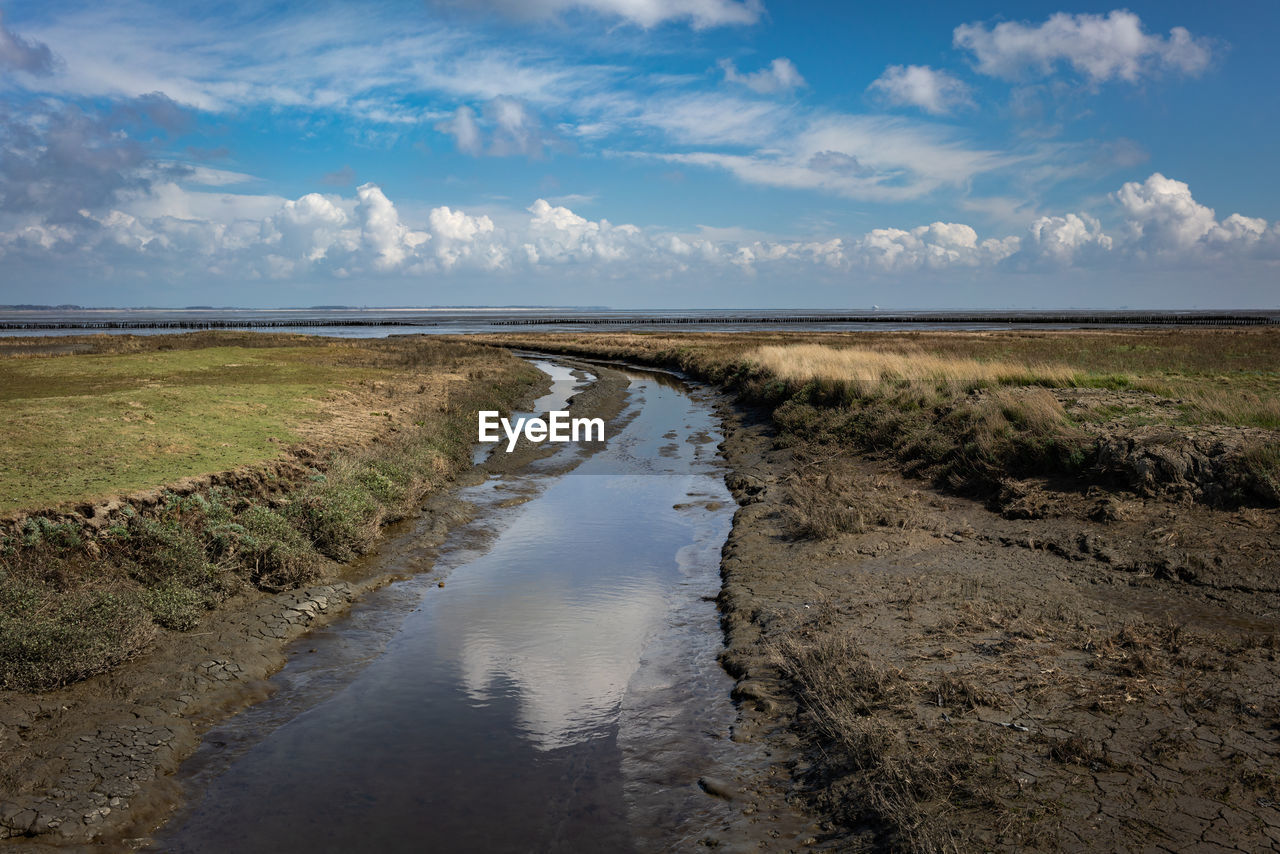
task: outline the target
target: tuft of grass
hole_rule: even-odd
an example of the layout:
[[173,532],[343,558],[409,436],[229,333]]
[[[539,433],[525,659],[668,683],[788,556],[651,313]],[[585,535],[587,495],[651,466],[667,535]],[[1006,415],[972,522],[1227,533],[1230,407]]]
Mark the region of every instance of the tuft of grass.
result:
[[180,632],[190,631],[199,625],[201,615],[209,605],[209,596],[204,592],[184,586],[178,583],[170,583],[158,588],[146,588],[141,591],[141,599],[157,625]]
[[155,636],[149,613],[136,598],[124,591],[83,589],[66,591],[52,597],[45,586],[14,577],[0,577],[0,688],[25,691],[49,690],[103,672],[141,653]]
[[237,515],[234,522],[226,526],[217,547],[224,563],[229,562],[243,572],[251,583],[260,589],[275,592],[301,586],[317,578],[322,570],[322,558],[312,542],[284,516],[265,506],[253,504]]
[[1250,448],[1242,455],[1241,462],[1246,482],[1252,486],[1253,491],[1261,497],[1273,503],[1280,504],[1280,441],[1259,443]]
[[949,727],[920,736],[925,724],[914,711],[920,698],[946,695],[954,703],[980,703],[980,693],[951,677],[924,686],[909,680],[904,672],[874,659],[862,648],[851,631],[828,619],[822,619],[784,636],[775,650],[775,662],[794,683],[801,705],[823,747],[825,773],[842,781],[821,796],[837,800],[825,806],[847,826],[869,826],[877,831],[881,848],[928,854],[958,849],[950,819],[959,811],[976,809],[999,815],[1005,811],[997,790],[1002,779],[988,735],[967,728]]
[[789,534],[798,539],[830,540],[847,533],[862,533],[867,529],[868,521],[865,507],[855,500],[848,479],[830,471],[816,473],[811,477],[796,479],[788,488],[783,513],[784,524]]

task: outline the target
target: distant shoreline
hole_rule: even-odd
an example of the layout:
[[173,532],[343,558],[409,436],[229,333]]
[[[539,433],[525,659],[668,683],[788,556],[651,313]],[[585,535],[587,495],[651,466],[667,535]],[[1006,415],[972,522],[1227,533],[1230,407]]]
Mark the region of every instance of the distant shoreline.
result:
[[[26,332],[164,330],[353,328],[376,327],[430,328],[465,324],[469,318],[489,327],[579,326],[588,327],[714,326],[725,327],[780,325],[794,326],[884,326],[954,325],[1098,327],[1117,326],[1209,326],[1232,327],[1280,325],[1280,309],[1199,311],[1169,310],[959,311],[847,311],[761,310],[736,311],[571,309],[538,307],[346,309],[26,309],[7,311],[0,306],[0,331]],[[50,316],[61,310],[67,317]]]

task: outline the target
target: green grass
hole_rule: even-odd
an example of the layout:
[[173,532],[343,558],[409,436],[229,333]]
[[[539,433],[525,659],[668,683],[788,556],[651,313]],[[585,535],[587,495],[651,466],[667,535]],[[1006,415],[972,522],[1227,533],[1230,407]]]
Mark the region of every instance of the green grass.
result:
[[65,502],[153,487],[192,474],[224,470],[279,455],[282,444],[297,440],[296,427],[323,418],[319,401],[332,390],[389,370],[337,364],[325,351],[304,347],[260,348],[214,347],[196,350],[0,360],[0,511],[49,507]]
[[[78,387],[86,409],[92,410],[96,397],[73,371],[87,363],[106,388],[144,370],[164,390],[178,389],[191,396],[175,398],[175,424],[202,421],[210,395],[223,393],[244,402],[251,394],[278,394],[323,388],[314,378],[336,381],[377,377],[387,393],[408,384],[413,396],[398,427],[363,447],[318,447],[311,475],[279,485],[285,490],[264,501],[249,484],[240,493],[224,485],[185,495],[165,492],[159,505],[140,512],[128,505],[108,528],[95,535],[76,524],[35,516],[0,537],[0,689],[48,690],[109,669],[143,651],[166,631],[190,631],[234,592],[251,588],[273,592],[305,585],[323,576],[334,564],[369,550],[384,523],[409,515],[427,492],[444,487],[459,469],[469,465],[476,409],[510,410],[541,373],[511,355],[478,346],[430,341],[322,342],[300,350],[256,347],[232,350],[236,359],[254,364],[254,379],[226,377],[228,348],[153,350],[122,357],[63,356],[4,366],[11,376],[25,377],[26,389],[5,389],[20,405],[40,400],[33,376],[66,379],[63,389]],[[304,396],[281,400],[269,414],[232,409],[219,429],[222,436],[254,433],[269,418],[274,429]],[[151,477],[174,479],[201,471],[171,460],[169,467],[148,470]],[[47,477],[69,490],[58,469]],[[257,445],[242,442],[237,449],[251,455]],[[82,423],[84,412],[76,412],[67,427]],[[447,379],[448,394],[426,394],[426,389],[442,389]],[[89,494],[67,492],[77,502]],[[367,400],[355,408],[369,415]],[[30,447],[38,437],[22,436]],[[36,477],[34,488],[49,488]]]

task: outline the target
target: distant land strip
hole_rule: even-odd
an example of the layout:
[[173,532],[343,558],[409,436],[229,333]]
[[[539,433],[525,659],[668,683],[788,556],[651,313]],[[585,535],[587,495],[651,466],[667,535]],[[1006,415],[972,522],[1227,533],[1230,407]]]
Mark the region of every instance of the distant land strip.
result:
[[[593,315],[528,317],[486,320],[490,326],[587,325],[618,325],[622,326],[667,325],[876,324],[999,324],[1167,326],[1263,326],[1280,325],[1280,313],[1259,312],[948,312],[786,315],[614,316]],[[0,321],[0,330],[106,330],[161,329],[188,330],[346,327],[432,327],[446,325],[432,320],[376,318],[314,319],[296,318],[263,320],[170,319],[165,320],[21,321]]]
[[955,324],[974,323],[1144,325],[1180,325],[1237,326],[1280,325],[1280,315],[1211,313],[1067,313],[982,313],[946,312],[934,313],[844,315],[793,315],[773,317],[714,316],[646,317],[569,317],[519,318],[490,321],[493,326],[521,326],[551,324],[607,324],[611,325],[668,324],[806,324],[831,323]]

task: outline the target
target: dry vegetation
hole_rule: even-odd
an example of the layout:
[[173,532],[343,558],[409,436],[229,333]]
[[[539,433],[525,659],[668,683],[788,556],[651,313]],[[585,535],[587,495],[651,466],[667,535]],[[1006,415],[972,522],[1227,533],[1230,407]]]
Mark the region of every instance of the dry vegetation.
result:
[[1063,365],[1025,364],[997,360],[983,361],[976,358],[942,355],[916,350],[890,352],[860,347],[838,347],[820,344],[766,345],[745,354],[745,360],[777,379],[801,385],[815,380],[842,383],[856,396],[865,397],[884,393],[889,389],[909,388],[920,391],[945,391],[954,395],[992,386],[1064,386],[1076,384],[1077,371]]
[[[309,370],[354,384],[363,413],[371,399],[357,391],[378,377],[377,410],[307,448],[267,445],[280,460],[173,491],[154,490],[127,501],[115,500],[89,513],[39,513],[18,519],[0,539],[0,688],[46,690],[103,671],[143,651],[161,631],[191,631],[206,612],[240,590],[278,591],[314,581],[336,564],[368,550],[384,524],[401,517],[468,463],[476,408],[509,409],[539,374],[519,359],[486,348],[427,340],[348,342],[257,336],[237,342],[237,358],[254,361],[257,377],[254,389],[237,380],[238,394],[281,393],[277,412],[289,410],[295,370]],[[251,414],[214,416],[202,410],[210,386],[233,368],[190,367],[227,358],[227,335],[113,339],[96,343],[104,349],[133,350],[128,356],[81,355],[40,358],[30,375],[60,376],[68,383],[81,376],[78,366],[143,385],[149,377],[196,392],[178,400],[183,421],[218,420],[229,434],[279,431],[279,424],[259,424]],[[180,477],[211,471],[209,467],[173,468],[172,463],[142,485],[159,487]],[[66,431],[73,435],[96,410],[90,405],[66,410]],[[89,476],[113,461],[95,456],[76,460]],[[203,375],[183,385],[175,365]],[[253,460],[257,445],[250,440],[237,448]],[[27,472],[36,494],[43,494],[38,472]],[[353,373],[326,374],[337,362]],[[23,435],[7,441],[39,442],[41,437]],[[14,376],[23,371],[0,365]]]
[[1058,475],[1094,482],[1120,482],[1146,491],[1172,489],[1218,505],[1280,502],[1280,339],[1274,330],[1006,332],[710,333],[697,334],[625,333],[478,336],[488,342],[676,367],[770,408],[784,438],[893,456],[906,470],[963,491],[993,494],[1007,476]]

